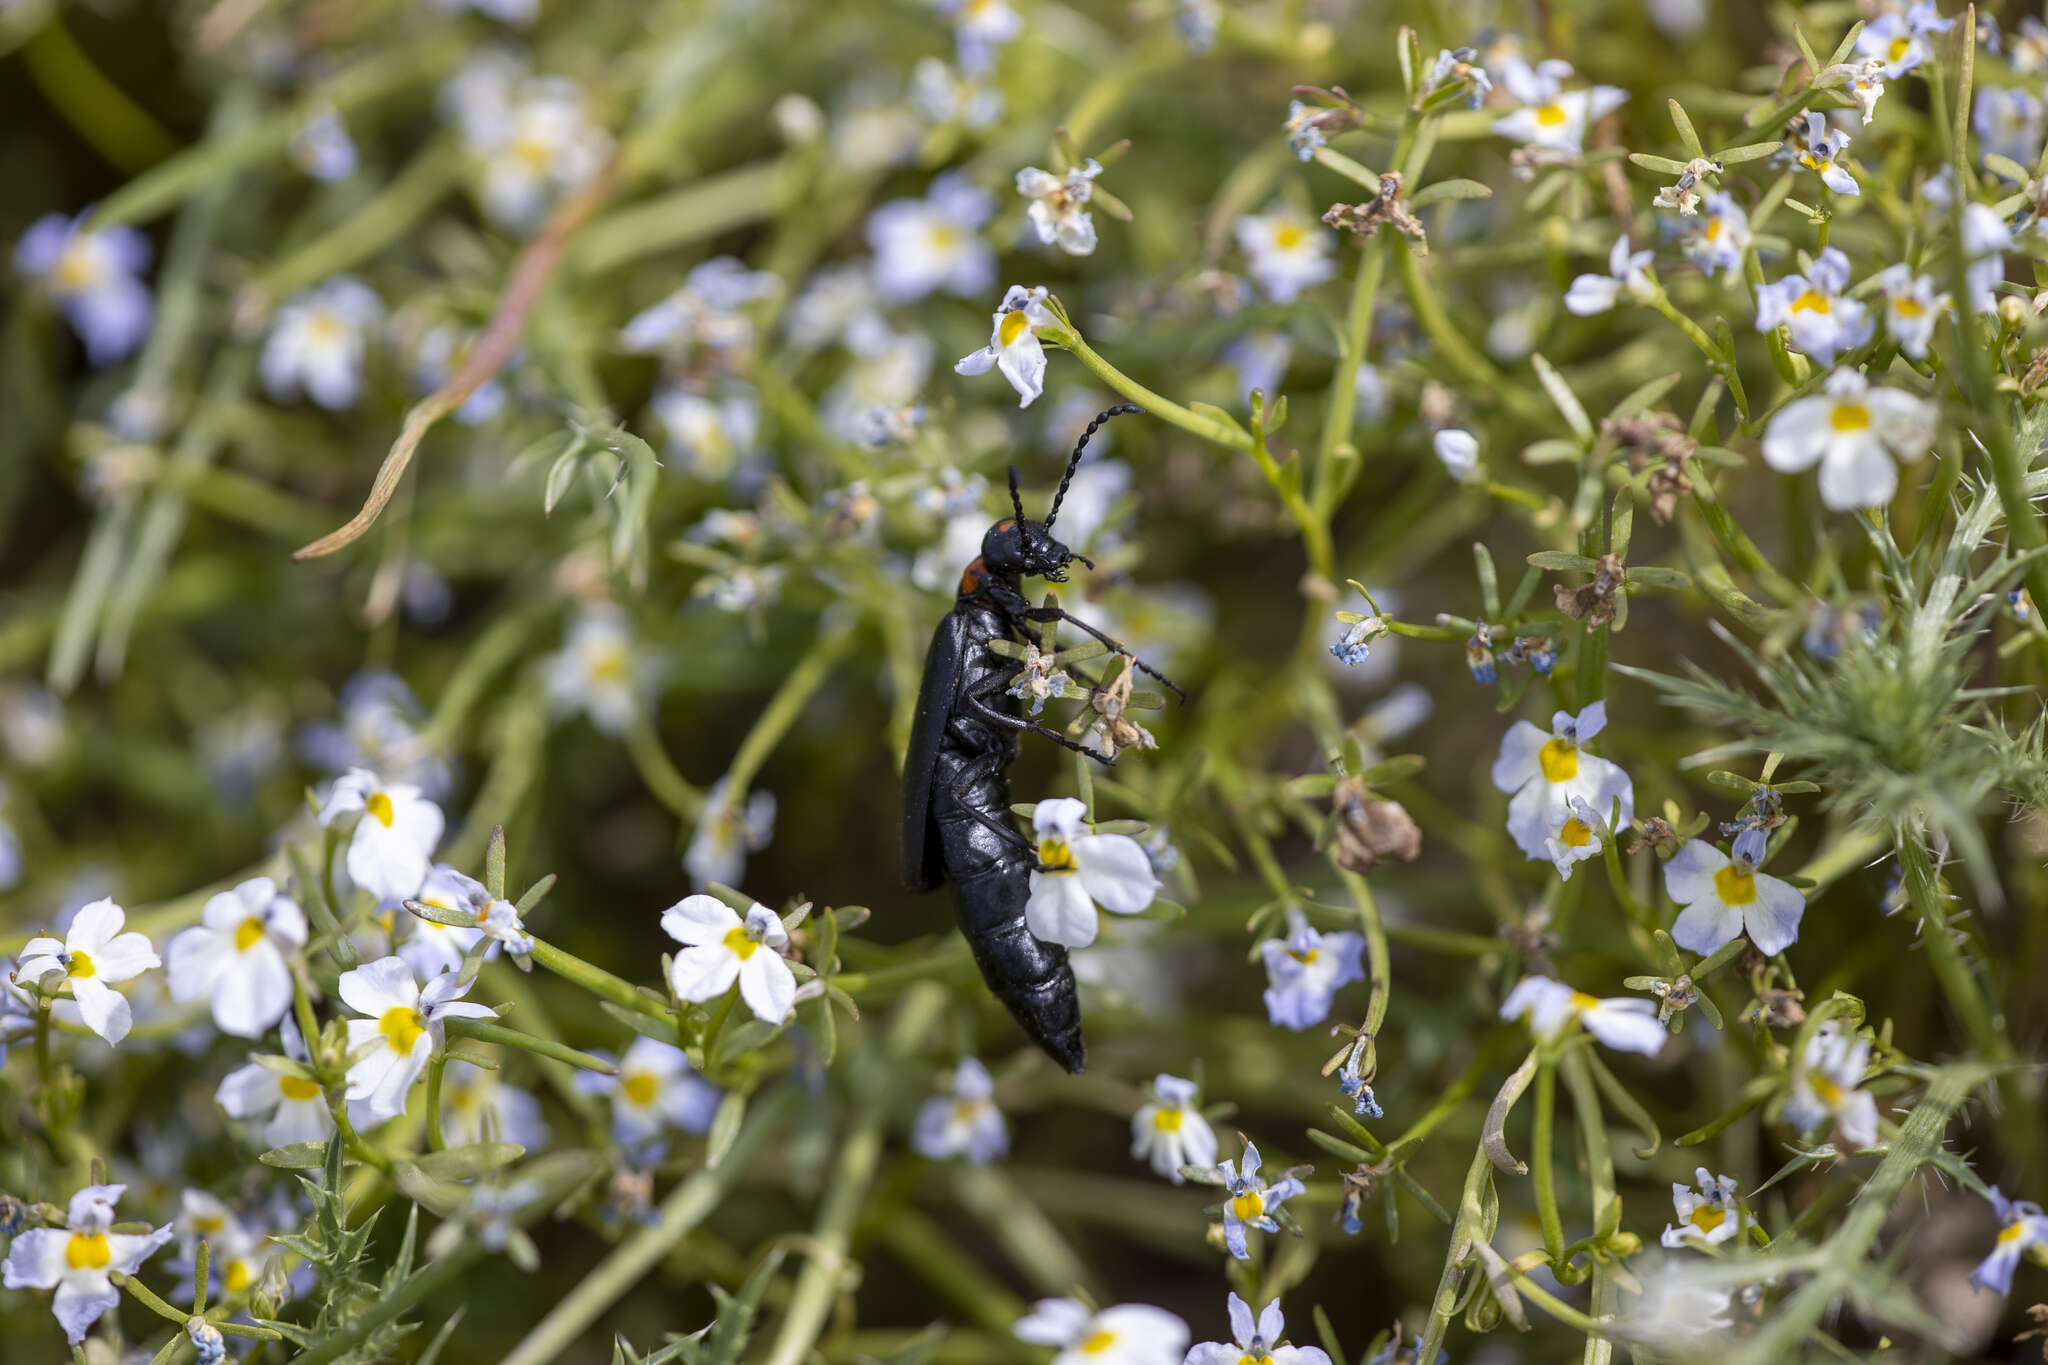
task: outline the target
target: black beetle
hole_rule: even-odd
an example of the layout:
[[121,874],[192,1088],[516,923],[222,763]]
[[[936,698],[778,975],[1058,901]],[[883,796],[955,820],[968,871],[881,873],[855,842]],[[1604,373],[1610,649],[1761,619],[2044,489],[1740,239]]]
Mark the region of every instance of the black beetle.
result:
[[[1022,716],[1006,686],[1018,665],[987,647],[994,640],[1039,643],[1038,623],[1065,621],[1129,658],[1121,644],[1055,606],[1033,607],[1020,588],[1025,577],[1063,583],[1070,563],[1094,564],[1053,537],[1050,531],[1088,441],[1108,419],[1142,409],[1120,404],[1098,415],[1079,438],[1044,523],[1025,517],[1015,468],[1009,483],[1015,516],[996,522],[984,536],[981,555],[963,572],[955,605],[937,627],[929,650],[904,768],[901,871],[908,887],[927,891],[950,879],[955,887],[959,922],[986,982],[1028,1035],[1069,1073],[1086,1068],[1075,982],[1064,947],[1034,938],[1024,919],[1031,871],[1038,869],[1037,851],[1012,823],[1007,772],[1021,732],[1032,732],[1107,764],[1107,755]],[[1134,665],[1180,693],[1179,688],[1132,657]]]

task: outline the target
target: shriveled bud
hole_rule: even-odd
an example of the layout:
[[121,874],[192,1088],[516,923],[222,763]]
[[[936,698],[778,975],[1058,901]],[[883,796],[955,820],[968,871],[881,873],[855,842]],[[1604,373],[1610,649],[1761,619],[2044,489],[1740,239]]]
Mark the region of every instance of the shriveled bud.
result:
[[1422,833],[1410,814],[1398,802],[1375,796],[1361,778],[1348,776],[1338,782],[1331,802],[1337,818],[1337,860],[1340,868],[1367,874],[1389,857],[1412,863],[1420,856]]
[[1557,584],[1554,591],[1556,604],[1560,610],[1573,619],[1582,620],[1589,630],[1609,625],[1613,621],[1616,610],[1616,597],[1622,583],[1623,566],[1619,556],[1610,553],[1602,556],[1592,581],[1576,589]]

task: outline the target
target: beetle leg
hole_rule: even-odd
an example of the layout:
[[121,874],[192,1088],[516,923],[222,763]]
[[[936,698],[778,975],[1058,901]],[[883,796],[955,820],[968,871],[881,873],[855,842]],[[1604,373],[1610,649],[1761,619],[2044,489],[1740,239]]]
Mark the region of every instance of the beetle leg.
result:
[[984,756],[963,768],[954,782],[949,785],[948,791],[960,809],[1010,843],[1030,853],[1035,863],[1037,856],[1037,849],[1008,822],[996,819],[980,809],[967,799],[967,789],[975,780],[999,767],[1003,755],[993,753]]
[[1076,627],[1093,638],[1129,658],[1138,669],[1171,689],[1185,702],[1187,694],[1184,689],[1129,652],[1124,645],[1086,622],[1058,607],[1027,607],[1023,614],[1029,621],[1063,621]]
[[1112,761],[1109,757],[1096,749],[1078,742],[1041,724],[1008,714],[988,705],[981,692],[968,692],[962,698],[981,718],[997,725],[1022,732],[1032,732],[1047,738],[1072,751],[1084,754],[1106,765]]

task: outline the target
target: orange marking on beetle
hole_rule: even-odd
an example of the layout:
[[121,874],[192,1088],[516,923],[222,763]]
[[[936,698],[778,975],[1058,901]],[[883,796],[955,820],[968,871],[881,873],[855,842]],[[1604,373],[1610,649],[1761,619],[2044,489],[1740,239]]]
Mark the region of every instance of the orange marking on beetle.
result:
[[980,589],[987,577],[987,567],[985,558],[978,557],[967,566],[962,575],[957,595],[964,597],[971,595]]

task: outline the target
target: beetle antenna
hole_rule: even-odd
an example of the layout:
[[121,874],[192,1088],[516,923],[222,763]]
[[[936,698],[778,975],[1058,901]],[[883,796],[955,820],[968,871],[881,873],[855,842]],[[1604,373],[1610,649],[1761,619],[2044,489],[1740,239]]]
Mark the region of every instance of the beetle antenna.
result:
[[1049,531],[1057,516],[1088,442],[1097,431],[1111,419],[1120,415],[1133,414],[1143,410],[1135,404],[1119,404],[1100,413],[1091,421],[1074,448],[1049,510],[1045,523]]
[[1009,469],[1009,490],[1019,529],[1021,533],[1026,519],[1021,500],[1019,469],[1013,465]]

